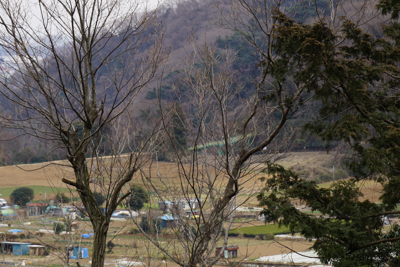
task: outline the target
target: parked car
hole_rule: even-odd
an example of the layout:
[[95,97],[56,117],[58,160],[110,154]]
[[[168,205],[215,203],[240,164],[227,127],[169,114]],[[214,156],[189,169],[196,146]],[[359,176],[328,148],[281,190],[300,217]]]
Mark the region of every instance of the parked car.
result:
[[7,206],[7,204],[6,200],[5,200],[1,198],[0,199],[0,207]]

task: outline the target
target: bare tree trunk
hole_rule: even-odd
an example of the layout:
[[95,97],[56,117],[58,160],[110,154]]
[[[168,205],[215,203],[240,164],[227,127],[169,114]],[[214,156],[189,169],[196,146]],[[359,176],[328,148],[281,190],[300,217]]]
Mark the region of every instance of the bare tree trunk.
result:
[[105,257],[107,233],[109,228],[109,219],[103,218],[104,219],[98,222],[92,222],[94,228],[94,232],[96,233],[94,237],[93,249],[92,262],[92,266],[101,267],[105,266],[104,265],[104,261]]

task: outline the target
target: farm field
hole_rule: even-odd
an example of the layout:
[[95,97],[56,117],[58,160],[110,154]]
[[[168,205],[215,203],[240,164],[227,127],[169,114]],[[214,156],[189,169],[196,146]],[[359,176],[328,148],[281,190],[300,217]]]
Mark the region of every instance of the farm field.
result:
[[[7,200],[12,191],[21,186],[27,186],[33,189],[35,194],[35,200],[39,200],[50,199],[58,192],[69,194],[70,190],[66,185],[61,182],[61,178],[73,179],[72,169],[68,167],[67,162],[58,161],[53,164],[35,164],[0,167],[0,195]],[[230,231],[240,235],[229,237],[229,245],[239,245],[238,260],[249,259],[255,259],[259,257],[286,253],[290,252],[290,248],[300,252],[312,247],[312,243],[302,240],[262,240],[253,237],[260,234],[276,234],[289,232],[287,228],[280,228],[276,225],[265,225],[261,220],[235,220]],[[112,253],[107,254],[107,262],[113,265],[115,260],[128,257],[143,261],[150,261],[149,257],[161,265],[161,260],[165,259],[165,255],[156,250],[154,246],[141,234],[132,234],[132,229],[137,227],[130,221],[112,221],[108,237],[116,245]],[[25,234],[24,239],[17,238],[16,241],[37,243],[44,242],[55,248],[49,256],[39,257],[22,256],[15,259],[19,261],[23,260],[40,261],[45,266],[52,266],[53,262],[61,263],[60,254],[62,247],[72,242],[78,242],[89,248],[89,256],[91,253],[92,239],[82,239],[80,234],[92,232],[89,220],[79,221],[79,228],[74,235],[61,238],[60,236],[48,235],[41,237],[41,241],[29,234]],[[160,191],[165,190],[165,183],[176,190],[178,196],[180,194],[178,169],[176,164],[167,162],[160,162],[156,164],[148,165],[143,172],[147,178],[151,179]],[[324,152],[298,152],[282,157],[279,163],[287,167],[295,169],[303,163],[311,169],[324,168],[328,171],[332,158]],[[266,175],[257,173],[257,170],[262,170],[263,164],[257,164],[246,178],[247,182],[242,185],[241,189],[236,202],[248,207],[256,207],[258,203],[255,196],[263,184],[259,179]],[[12,228],[21,228],[27,233],[35,234],[39,229],[55,227],[49,223],[62,218],[49,217],[43,220],[27,218],[12,222],[10,226],[0,227],[0,231],[5,233]],[[360,188],[365,198],[378,203],[381,190],[381,186],[373,181],[360,182]],[[160,237],[160,241],[169,244],[169,248],[179,252],[179,244],[174,237],[175,233],[166,231]],[[219,173],[215,170],[211,170],[211,175],[219,174],[215,187],[224,187],[224,173]],[[145,206],[157,209],[158,205],[158,200],[155,196],[151,196],[151,202]],[[142,176],[136,175],[131,183],[138,184],[143,184]],[[320,187],[329,187],[331,182],[320,183]],[[84,265],[89,263],[89,259],[84,259],[79,262]],[[178,266],[171,262],[167,261],[169,266]],[[302,169],[304,175],[310,171]],[[16,258],[10,256],[10,261]],[[25,226],[26,222],[32,223]],[[255,235],[245,237],[245,235]]]
[[[14,188],[22,186],[43,186],[43,188],[37,187],[31,188],[43,194],[34,196],[36,200],[44,199],[43,191],[46,191],[51,197],[52,191],[55,192],[67,192],[67,186],[61,182],[61,178],[73,179],[72,168],[68,167],[68,162],[64,161],[58,161],[51,164],[47,163],[30,164],[15,166],[10,166],[0,167],[0,192],[6,200]],[[306,173],[316,169],[329,169],[336,155],[327,154],[327,152],[301,152],[289,153],[286,155],[278,155],[277,157],[282,158],[277,162],[288,168],[292,168],[296,171],[302,171]],[[144,171],[148,177],[150,177],[161,190],[163,186],[159,178],[169,185],[177,184],[176,190],[179,190],[179,184],[178,169],[176,164],[167,162],[159,162],[156,164],[145,166]],[[254,196],[263,185],[259,178],[266,176],[255,171],[263,169],[263,163],[253,167],[254,171],[248,174],[248,181],[242,185],[242,189],[238,196],[238,203],[244,203],[245,201],[247,206],[257,206],[257,202]],[[360,187],[365,199],[375,202],[379,201],[381,186],[373,181],[364,181],[360,183]],[[142,178],[137,175],[133,179],[132,183],[142,184]],[[216,187],[222,187],[224,179],[221,173]],[[319,185],[321,186],[329,186],[331,181]]]

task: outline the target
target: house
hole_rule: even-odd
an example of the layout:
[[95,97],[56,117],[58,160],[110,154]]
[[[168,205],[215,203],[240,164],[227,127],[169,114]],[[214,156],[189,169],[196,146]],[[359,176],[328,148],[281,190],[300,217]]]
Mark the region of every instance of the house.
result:
[[183,198],[178,201],[183,204],[183,209],[187,210],[191,209],[189,210],[199,209],[200,207],[201,198],[199,201],[197,198]]
[[[238,254],[238,252],[239,246],[235,245],[233,246],[229,246],[225,247],[223,254],[222,253],[221,257],[226,259],[231,258],[237,258]],[[216,257],[220,254],[222,247],[216,247],[215,257],[216,255]]]
[[37,216],[44,215],[46,210],[48,206],[47,204],[41,203],[27,203],[26,205],[26,209],[29,216]]
[[161,220],[161,228],[166,228],[175,227],[177,219],[171,215],[167,214],[164,215],[157,218]]
[[168,211],[170,212],[174,210],[176,213],[176,211],[189,210],[198,209],[200,206],[199,200],[195,198],[182,198],[182,199],[171,201],[159,201],[159,210],[164,211]]
[[177,201],[159,201],[159,210],[163,211],[170,212],[174,210],[175,211],[180,211],[184,209],[184,204],[180,203]]
[[28,255],[30,251],[29,247],[28,246],[32,244],[30,243],[18,242],[4,241],[2,242],[0,242],[0,248],[2,253],[4,253],[16,255]]

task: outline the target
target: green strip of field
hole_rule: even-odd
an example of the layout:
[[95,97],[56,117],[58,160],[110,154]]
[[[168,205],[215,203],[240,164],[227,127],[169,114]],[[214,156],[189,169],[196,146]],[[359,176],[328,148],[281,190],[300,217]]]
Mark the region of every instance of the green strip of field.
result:
[[[23,187],[28,187],[32,189],[33,189],[35,197],[36,196],[43,195],[44,197],[45,191],[47,196],[53,195],[59,192],[61,193],[65,193],[69,192],[69,189],[65,188],[61,188],[48,186],[41,186],[34,185],[30,186],[25,186]],[[8,198],[15,189],[20,188],[18,187],[8,187],[4,188],[0,188],[0,192],[1,196],[0,197],[4,197]]]
[[255,235],[264,234],[277,234],[290,233],[290,232],[289,228],[282,226],[280,228],[278,224],[266,224],[268,225],[256,226],[238,228],[233,230],[228,231],[231,233],[235,233],[235,234],[239,233],[244,234],[251,234]]

